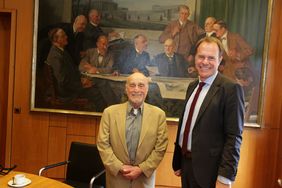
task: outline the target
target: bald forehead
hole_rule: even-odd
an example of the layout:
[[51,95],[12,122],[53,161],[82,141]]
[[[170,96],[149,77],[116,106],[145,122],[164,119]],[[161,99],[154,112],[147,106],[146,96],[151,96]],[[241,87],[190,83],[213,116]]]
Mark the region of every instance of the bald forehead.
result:
[[97,41],[99,42],[104,41],[108,41],[108,38],[106,36],[102,35],[98,37]]
[[89,13],[90,17],[92,15],[99,15],[99,14],[98,10],[94,9],[92,9]]
[[86,21],[86,17],[84,15],[80,15],[76,17],[76,20],[79,21]]
[[128,84],[134,82],[141,82],[147,85],[148,85],[149,82],[147,77],[145,76],[141,73],[134,73],[127,78],[127,82],[126,83]]
[[164,44],[165,45],[169,46],[174,45],[174,41],[171,39],[167,39]]
[[209,17],[205,20],[206,24],[207,22],[210,23],[215,22],[217,20],[213,17]]

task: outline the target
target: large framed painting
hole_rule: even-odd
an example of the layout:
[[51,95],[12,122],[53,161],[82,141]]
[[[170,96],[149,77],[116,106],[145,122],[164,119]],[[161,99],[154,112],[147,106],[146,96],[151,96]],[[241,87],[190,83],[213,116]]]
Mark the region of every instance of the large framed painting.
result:
[[[32,75],[31,111],[39,111],[100,116],[107,106],[123,102],[127,100],[125,93],[125,82],[130,72],[124,72],[119,66],[121,62],[125,62],[122,56],[130,57],[125,51],[131,49],[136,49],[136,41],[140,36],[146,39],[147,45],[140,54],[146,54],[146,64],[142,65],[146,74],[150,79],[149,90],[146,101],[163,109],[166,113],[168,120],[178,121],[184,107],[186,91],[189,84],[198,77],[193,65],[193,49],[200,36],[205,33],[205,22],[208,17],[213,17],[217,20],[222,20],[227,27],[228,32],[239,36],[249,48],[250,54],[243,49],[244,58],[247,62],[245,66],[234,67],[229,61],[228,56],[231,52],[227,53],[219,71],[242,85],[245,93],[245,117],[246,125],[258,127],[262,117],[262,95],[264,91],[264,84],[266,73],[265,67],[267,62],[269,33],[272,4],[272,0],[261,0],[255,2],[240,0],[235,1],[227,0],[173,0],[145,0],[141,1],[135,0],[35,0]],[[188,41],[189,48],[181,51],[177,42],[164,37],[171,24],[180,18],[179,5],[184,5],[189,8],[189,19],[195,28]],[[81,67],[86,57],[91,56],[90,51],[99,47],[97,36],[95,41],[91,39],[98,31],[108,38],[107,51],[111,58],[111,62],[108,71],[87,71]],[[56,47],[56,33],[59,29],[63,31],[66,43]],[[167,47],[169,42],[173,44],[172,50],[176,52],[172,57],[161,58],[168,51]],[[93,31],[89,30],[91,24],[100,30]],[[97,62],[107,59],[106,55],[101,58],[97,56]],[[95,15],[99,17],[98,24],[94,23]],[[177,66],[171,66],[170,61],[177,62]],[[68,69],[64,62],[68,62]],[[139,55],[133,56],[139,59]],[[239,54],[240,49],[236,48]],[[213,32],[217,29],[213,27]]]

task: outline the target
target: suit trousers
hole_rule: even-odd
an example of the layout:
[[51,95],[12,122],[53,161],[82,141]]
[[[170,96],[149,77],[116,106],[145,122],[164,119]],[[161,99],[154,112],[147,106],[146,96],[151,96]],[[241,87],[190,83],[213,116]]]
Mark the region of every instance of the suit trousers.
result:
[[[203,188],[205,187],[201,187],[197,182],[196,178],[195,178],[192,166],[192,160],[191,156],[187,157],[188,156],[182,156],[181,173],[181,180],[182,188]],[[214,184],[209,187],[210,188],[215,188],[215,181]]]

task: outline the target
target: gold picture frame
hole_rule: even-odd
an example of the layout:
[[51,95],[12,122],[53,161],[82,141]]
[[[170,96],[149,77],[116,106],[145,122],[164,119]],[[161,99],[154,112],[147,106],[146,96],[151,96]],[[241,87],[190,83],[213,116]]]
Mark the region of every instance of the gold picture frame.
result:
[[[45,26],[59,22],[71,22],[75,16],[82,13],[86,14],[86,9],[83,9],[79,2],[86,2],[90,6],[98,2],[103,4],[103,0],[74,0],[70,1],[66,0],[45,0],[34,0],[34,21],[33,48],[32,71],[31,105],[31,111],[50,112],[69,114],[90,115],[101,116],[101,112],[94,111],[76,110],[65,108],[58,109],[51,106],[46,106],[38,104],[38,98],[40,98],[43,93],[38,92],[38,84],[40,80],[38,77],[38,53],[40,29]],[[264,26],[263,49],[260,50],[258,59],[261,63],[258,69],[259,74],[258,78],[259,82],[258,90],[253,91],[259,97],[256,99],[257,106],[254,114],[246,112],[246,120],[245,125],[252,127],[260,127],[260,123],[262,122],[263,114],[262,110],[263,102],[264,87],[267,70],[266,71],[266,66],[268,59],[268,45],[270,29],[273,0],[264,0],[267,6],[264,11],[266,12],[265,19]],[[137,34],[146,32],[145,33],[149,41],[149,45],[148,52],[153,56],[162,51],[162,45],[158,41],[158,37],[162,31],[157,29],[143,28],[144,29],[136,28],[125,28],[117,27],[111,28],[105,23],[102,28],[105,29],[114,30],[120,33],[126,33],[125,39],[132,39]],[[208,5],[204,5],[209,1],[197,0],[189,1],[185,0],[169,1],[162,1],[156,0],[154,5],[149,5],[146,7],[154,7],[151,11],[158,7],[166,7],[169,5],[175,12],[177,5],[184,4],[189,6],[191,14],[190,19],[194,21],[203,27],[203,9]],[[152,83],[157,83],[161,82],[166,84],[167,88],[167,83],[171,85],[171,83],[181,87],[181,97],[183,98],[183,88],[187,87],[187,79],[181,79],[152,77],[154,82]],[[181,113],[184,104],[184,98],[176,102],[183,105],[175,105],[170,108],[177,111],[177,115],[170,113],[173,115],[168,116],[167,121],[177,121]],[[144,12],[148,14],[148,10],[143,10],[145,4],[150,1],[142,1],[143,6],[139,5],[140,11],[144,16]],[[208,16],[216,16],[216,8],[208,11],[211,14]],[[123,6],[126,6],[126,0],[123,1]],[[138,7],[137,0],[134,7]],[[223,19],[229,16],[225,14],[226,17],[220,17]],[[119,0],[116,0],[115,3],[119,3]],[[188,82],[193,80],[188,78]],[[129,6],[126,10],[130,10]],[[148,15],[145,19],[149,19]],[[174,13],[175,17],[178,14]],[[123,89],[121,86],[118,87]]]

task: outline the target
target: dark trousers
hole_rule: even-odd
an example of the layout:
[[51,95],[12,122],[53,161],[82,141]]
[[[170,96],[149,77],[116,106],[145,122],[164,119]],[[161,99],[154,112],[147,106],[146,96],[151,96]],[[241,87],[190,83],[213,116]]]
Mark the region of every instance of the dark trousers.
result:
[[184,157],[183,155],[182,159],[181,174],[181,178],[182,188],[201,188],[197,183],[196,179],[195,179],[192,167],[192,161],[191,157]]
[[[184,156],[182,157],[181,172],[181,178],[182,188],[206,188],[208,187],[201,187],[198,183],[194,175],[194,174],[192,166],[192,161],[191,154],[188,156]],[[208,188],[215,188],[215,182],[213,182]]]

